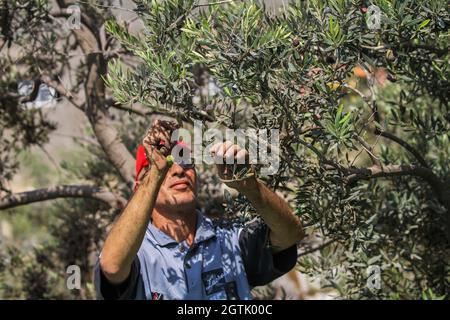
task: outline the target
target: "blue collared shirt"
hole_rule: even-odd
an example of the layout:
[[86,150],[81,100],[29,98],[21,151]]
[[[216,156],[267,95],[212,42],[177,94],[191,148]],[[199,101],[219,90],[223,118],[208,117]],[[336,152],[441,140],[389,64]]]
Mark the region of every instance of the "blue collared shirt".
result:
[[227,220],[212,220],[197,211],[197,222],[195,238],[190,248],[185,241],[179,243],[151,223],[148,225],[144,239],[132,266],[130,274],[124,283],[115,286],[109,283],[102,273],[98,262],[96,267],[94,280],[98,297],[106,299],[142,299],[153,300],[160,299],[193,300],[206,299],[210,300],[221,299],[251,299],[251,290],[253,286],[266,284],[285,273],[294,267],[297,258],[295,245],[276,254],[272,253],[268,240],[269,230],[259,217],[244,225]]

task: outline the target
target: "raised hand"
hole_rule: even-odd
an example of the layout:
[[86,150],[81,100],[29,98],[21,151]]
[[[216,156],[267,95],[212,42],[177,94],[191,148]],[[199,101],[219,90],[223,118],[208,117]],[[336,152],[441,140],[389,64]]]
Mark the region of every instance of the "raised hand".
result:
[[172,149],[176,142],[171,142],[171,136],[174,130],[179,129],[179,125],[177,123],[170,121],[159,120],[155,120],[151,127],[146,134],[143,140],[143,145],[146,151],[147,158],[149,159],[151,166],[156,166],[157,169],[161,171],[166,171],[169,167],[167,159],[167,156],[170,155]]
[[[215,144],[210,150],[211,154],[215,159],[216,164],[219,176],[222,181],[230,187],[237,189],[244,187],[250,178],[254,178],[254,172],[249,163],[248,151],[236,144],[234,144],[230,141],[226,141]],[[219,163],[223,161],[223,164]]]

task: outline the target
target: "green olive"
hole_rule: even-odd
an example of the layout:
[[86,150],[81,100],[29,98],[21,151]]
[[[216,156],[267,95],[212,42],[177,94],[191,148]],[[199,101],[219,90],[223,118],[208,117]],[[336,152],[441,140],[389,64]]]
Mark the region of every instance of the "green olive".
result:
[[166,158],[166,160],[169,166],[172,166],[174,161],[174,157],[172,155],[168,155]]

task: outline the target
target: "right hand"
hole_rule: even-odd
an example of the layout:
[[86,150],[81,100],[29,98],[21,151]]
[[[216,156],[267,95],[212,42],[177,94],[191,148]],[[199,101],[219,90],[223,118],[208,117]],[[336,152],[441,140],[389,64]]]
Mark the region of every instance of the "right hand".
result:
[[146,151],[146,154],[151,166],[157,167],[158,171],[166,173],[169,167],[166,158],[170,154],[175,142],[171,142],[171,136],[173,131],[179,128],[179,126],[176,122],[160,120],[155,120],[143,140],[143,145]]

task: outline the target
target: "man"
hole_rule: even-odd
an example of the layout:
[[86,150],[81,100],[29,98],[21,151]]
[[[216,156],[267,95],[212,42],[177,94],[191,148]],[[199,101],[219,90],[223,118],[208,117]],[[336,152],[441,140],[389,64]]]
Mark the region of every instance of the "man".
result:
[[[244,226],[214,222],[196,210],[197,182],[195,166],[182,163],[169,163],[168,156],[175,143],[171,141],[171,133],[178,128],[174,122],[156,121],[148,132],[138,153],[137,174],[138,184],[133,196],[107,236],[95,272],[95,283],[99,297],[109,299],[251,299],[250,291],[253,286],[264,285],[292,269],[295,265],[297,257],[296,243],[304,236],[299,219],[294,215],[288,204],[251,174],[242,179],[234,179],[227,165],[217,165],[220,179],[247,197],[263,220],[258,218]],[[248,156],[246,151],[228,141],[212,146],[211,153],[217,158],[229,158],[240,159]],[[150,163],[146,170],[141,170],[142,157]]]

